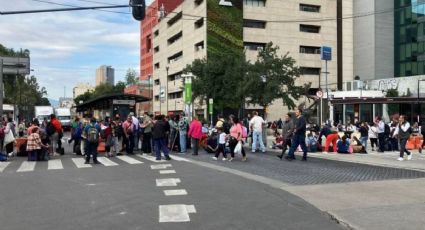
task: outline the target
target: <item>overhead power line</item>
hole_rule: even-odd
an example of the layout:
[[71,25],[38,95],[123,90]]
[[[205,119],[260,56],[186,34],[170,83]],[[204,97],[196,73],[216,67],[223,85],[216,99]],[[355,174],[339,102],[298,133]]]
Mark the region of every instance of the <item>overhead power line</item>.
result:
[[[90,7],[91,9],[100,11],[107,12],[122,14],[131,14],[127,12],[114,11],[110,10],[103,10],[101,9],[110,8],[118,8],[131,7],[128,5],[118,5],[110,4],[106,3],[107,6],[98,6]],[[54,5],[73,7],[69,9],[77,9],[86,8],[84,7],[75,5],[58,3],[50,1],[42,0],[32,0],[32,1],[44,3]],[[85,0],[84,2],[100,3],[101,2]],[[77,0],[80,1],[84,1],[82,0]],[[97,8],[97,7],[101,7],[102,8]],[[102,2],[101,4],[103,4]]]

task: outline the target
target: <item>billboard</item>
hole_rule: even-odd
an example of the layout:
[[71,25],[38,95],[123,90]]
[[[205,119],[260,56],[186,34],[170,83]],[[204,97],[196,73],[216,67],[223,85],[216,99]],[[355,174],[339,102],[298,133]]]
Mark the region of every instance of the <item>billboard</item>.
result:
[[238,56],[243,54],[243,0],[207,0],[207,58],[214,56],[220,56],[227,55]]

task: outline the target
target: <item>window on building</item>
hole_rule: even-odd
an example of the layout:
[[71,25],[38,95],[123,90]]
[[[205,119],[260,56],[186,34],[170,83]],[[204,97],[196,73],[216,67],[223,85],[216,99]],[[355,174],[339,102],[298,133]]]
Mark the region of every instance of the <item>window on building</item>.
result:
[[194,0],[195,6],[198,6],[202,4],[204,0]]
[[300,46],[300,53],[311,54],[319,54],[321,53],[321,49],[320,47],[310,46]]
[[300,30],[301,32],[314,33],[320,33],[320,28],[322,27],[314,25],[310,25],[300,24]]
[[155,101],[159,101],[159,95],[156,95],[155,97]]
[[196,21],[195,20],[194,26],[195,24],[195,29],[197,29],[203,26],[204,24],[204,18],[203,17],[201,18]]
[[169,64],[173,63],[177,61],[183,57],[183,51],[181,51],[169,57],[168,58],[168,62]]
[[199,42],[194,45],[195,49],[195,51],[200,51],[204,49],[204,41],[200,41],[202,42]]
[[300,11],[312,12],[316,12],[319,13],[320,11],[321,6],[319,5],[304,4],[300,4]]
[[182,38],[182,31],[178,32],[178,33],[174,35],[166,41],[169,43],[167,44],[170,45],[176,42]]
[[180,13],[175,14],[175,16],[168,20],[167,25],[168,23],[168,27],[170,27],[181,19],[183,15],[182,16],[182,12],[178,12]]
[[266,43],[262,43],[250,42],[244,42],[244,48],[247,50],[253,50],[257,51],[258,50],[264,49],[264,48],[266,45]]
[[160,85],[160,80],[159,79],[155,79],[154,82],[155,85]]
[[154,37],[157,37],[159,34],[159,30],[156,30],[154,33]]
[[303,75],[320,75],[321,69],[322,68],[306,67],[300,67],[300,74]]
[[266,21],[259,20],[245,19],[243,21],[243,26],[249,28],[262,28],[262,29],[266,28]]
[[155,63],[154,67],[155,69],[159,69],[160,67],[160,63],[158,62],[159,63]]
[[267,6],[266,5],[266,0],[244,0],[244,4],[247,6],[263,7]]
[[152,42],[151,35],[148,35],[146,38],[146,43],[147,51],[150,52],[151,52],[152,46]]
[[178,99],[183,97],[183,93],[184,92],[181,91],[177,92],[169,93],[168,96],[169,99]]
[[168,81],[176,81],[181,79],[182,72],[181,71],[176,73],[175,73],[168,76]]
[[154,49],[154,53],[160,52],[158,51],[160,50],[159,46],[156,46]]

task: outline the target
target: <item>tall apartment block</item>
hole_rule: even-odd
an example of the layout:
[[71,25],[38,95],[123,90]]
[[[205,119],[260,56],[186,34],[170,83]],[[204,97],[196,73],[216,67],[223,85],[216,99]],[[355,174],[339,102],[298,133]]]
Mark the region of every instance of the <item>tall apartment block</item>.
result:
[[105,83],[112,85],[114,85],[114,68],[113,68],[110,66],[103,65],[96,69],[96,86]]

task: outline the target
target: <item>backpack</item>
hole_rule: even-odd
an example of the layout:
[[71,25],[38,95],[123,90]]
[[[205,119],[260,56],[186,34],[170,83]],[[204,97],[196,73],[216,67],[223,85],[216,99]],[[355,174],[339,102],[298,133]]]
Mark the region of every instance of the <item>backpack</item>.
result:
[[48,122],[46,128],[46,134],[49,136],[53,135],[56,131],[52,123],[50,122]]
[[186,119],[181,119],[178,123],[179,130],[182,131],[187,131],[188,124]]
[[73,135],[72,134],[73,139],[80,139],[82,134],[82,129],[81,124],[80,122],[74,130]]
[[99,133],[96,127],[94,126],[90,126],[87,132],[87,140],[91,143],[98,143],[99,139]]
[[390,134],[390,126],[387,124],[385,124],[384,129],[384,134],[387,136],[391,135]]

